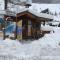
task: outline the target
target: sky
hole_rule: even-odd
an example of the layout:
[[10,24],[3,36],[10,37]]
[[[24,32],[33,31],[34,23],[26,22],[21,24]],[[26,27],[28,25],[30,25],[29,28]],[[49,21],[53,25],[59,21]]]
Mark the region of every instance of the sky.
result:
[[[33,2],[35,2],[35,3],[60,3],[60,0],[32,0]],[[20,0],[20,1],[26,1],[26,0]],[[16,1],[19,1],[19,0],[16,0]],[[13,1],[13,0],[12,0]],[[14,1],[15,1],[15,0]]]
[[[60,0],[32,0],[33,4],[34,3],[60,3]],[[8,0],[11,1],[28,1],[26,0]],[[32,1],[30,0],[28,0],[30,1]]]
[[32,0],[33,2],[42,3],[60,3],[60,0]]

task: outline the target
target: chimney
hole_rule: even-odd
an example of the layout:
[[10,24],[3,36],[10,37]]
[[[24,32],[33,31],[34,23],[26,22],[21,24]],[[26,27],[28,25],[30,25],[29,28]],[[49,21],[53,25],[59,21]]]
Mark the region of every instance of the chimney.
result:
[[7,6],[8,0],[5,0],[5,9],[7,9]]
[[32,2],[32,0],[26,0],[26,2],[25,7],[28,8],[31,6]]

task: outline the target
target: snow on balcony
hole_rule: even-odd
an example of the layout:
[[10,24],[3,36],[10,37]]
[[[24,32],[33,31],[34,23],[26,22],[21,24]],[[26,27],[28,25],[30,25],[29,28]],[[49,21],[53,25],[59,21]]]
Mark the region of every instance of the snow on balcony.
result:
[[53,31],[53,27],[48,25],[43,26],[42,24],[41,29],[43,31]]

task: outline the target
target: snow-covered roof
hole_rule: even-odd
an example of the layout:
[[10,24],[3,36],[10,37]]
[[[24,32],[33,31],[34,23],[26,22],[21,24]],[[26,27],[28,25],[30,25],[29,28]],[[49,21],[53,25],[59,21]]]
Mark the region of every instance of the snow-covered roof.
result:
[[59,25],[60,22],[53,22],[52,25]]
[[41,29],[43,31],[53,31],[53,27],[47,25],[43,26],[42,24]]
[[39,17],[48,18],[48,19],[52,19],[55,18],[51,15],[46,13],[39,13],[32,10],[29,10],[29,12]]
[[43,13],[39,13],[35,11],[28,8],[17,9],[13,8],[15,9],[1,11],[0,14],[2,14],[12,16],[16,16],[16,14],[26,11],[27,11],[33,14],[33,15],[37,15],[35,16],[45,18],[51,19],[54,19],[54,16],[49,14]]
[[2,16],[7,15],[12,16],[16,16],[16,13],[8,10],[0,10],[0,15],[4,15]]
[[59,21],[60,23],[60,15],[58,16],[54,16],[54,21]]
[[7,10],[5,15],[12,16],[16,16],[16,13],[11,11]]
[[31,4],[32,2],[32,0],[9,0],[9,2],[16,4],[20,4],[18,5],[23,4],[23,5],[26,4]]
[[0,10],[0,15],[2,15],[6,14],[6,11],[4,10]]
[[28,8],[23,8],[25,9],[16,10],[12,12],[15,12],[14,17],[16,13],[17,14],[25,11],[27,11],[33,14],[33,15],[37,15],[36,16],[45,18],[52,19],[55,17],[49,14],[43,13],[39,13],[35,11],[31,10]]

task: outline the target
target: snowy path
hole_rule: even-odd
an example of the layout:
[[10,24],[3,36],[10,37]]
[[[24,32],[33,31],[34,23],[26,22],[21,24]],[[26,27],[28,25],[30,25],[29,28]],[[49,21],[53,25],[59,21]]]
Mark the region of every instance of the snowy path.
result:
[[60,33],[60,28],[54,28],[55,32],[56,33],[47,34],[42,38],[38,40],[33,41],[29,41],[26,43],[19,43],[18,41],[12,40],[7,40],[9,41],[6,40],[2,41],[1,39],[0,42],[0,60],[60,60],[60,46],[58,45],[60,41],[60,35],[59,37]]

